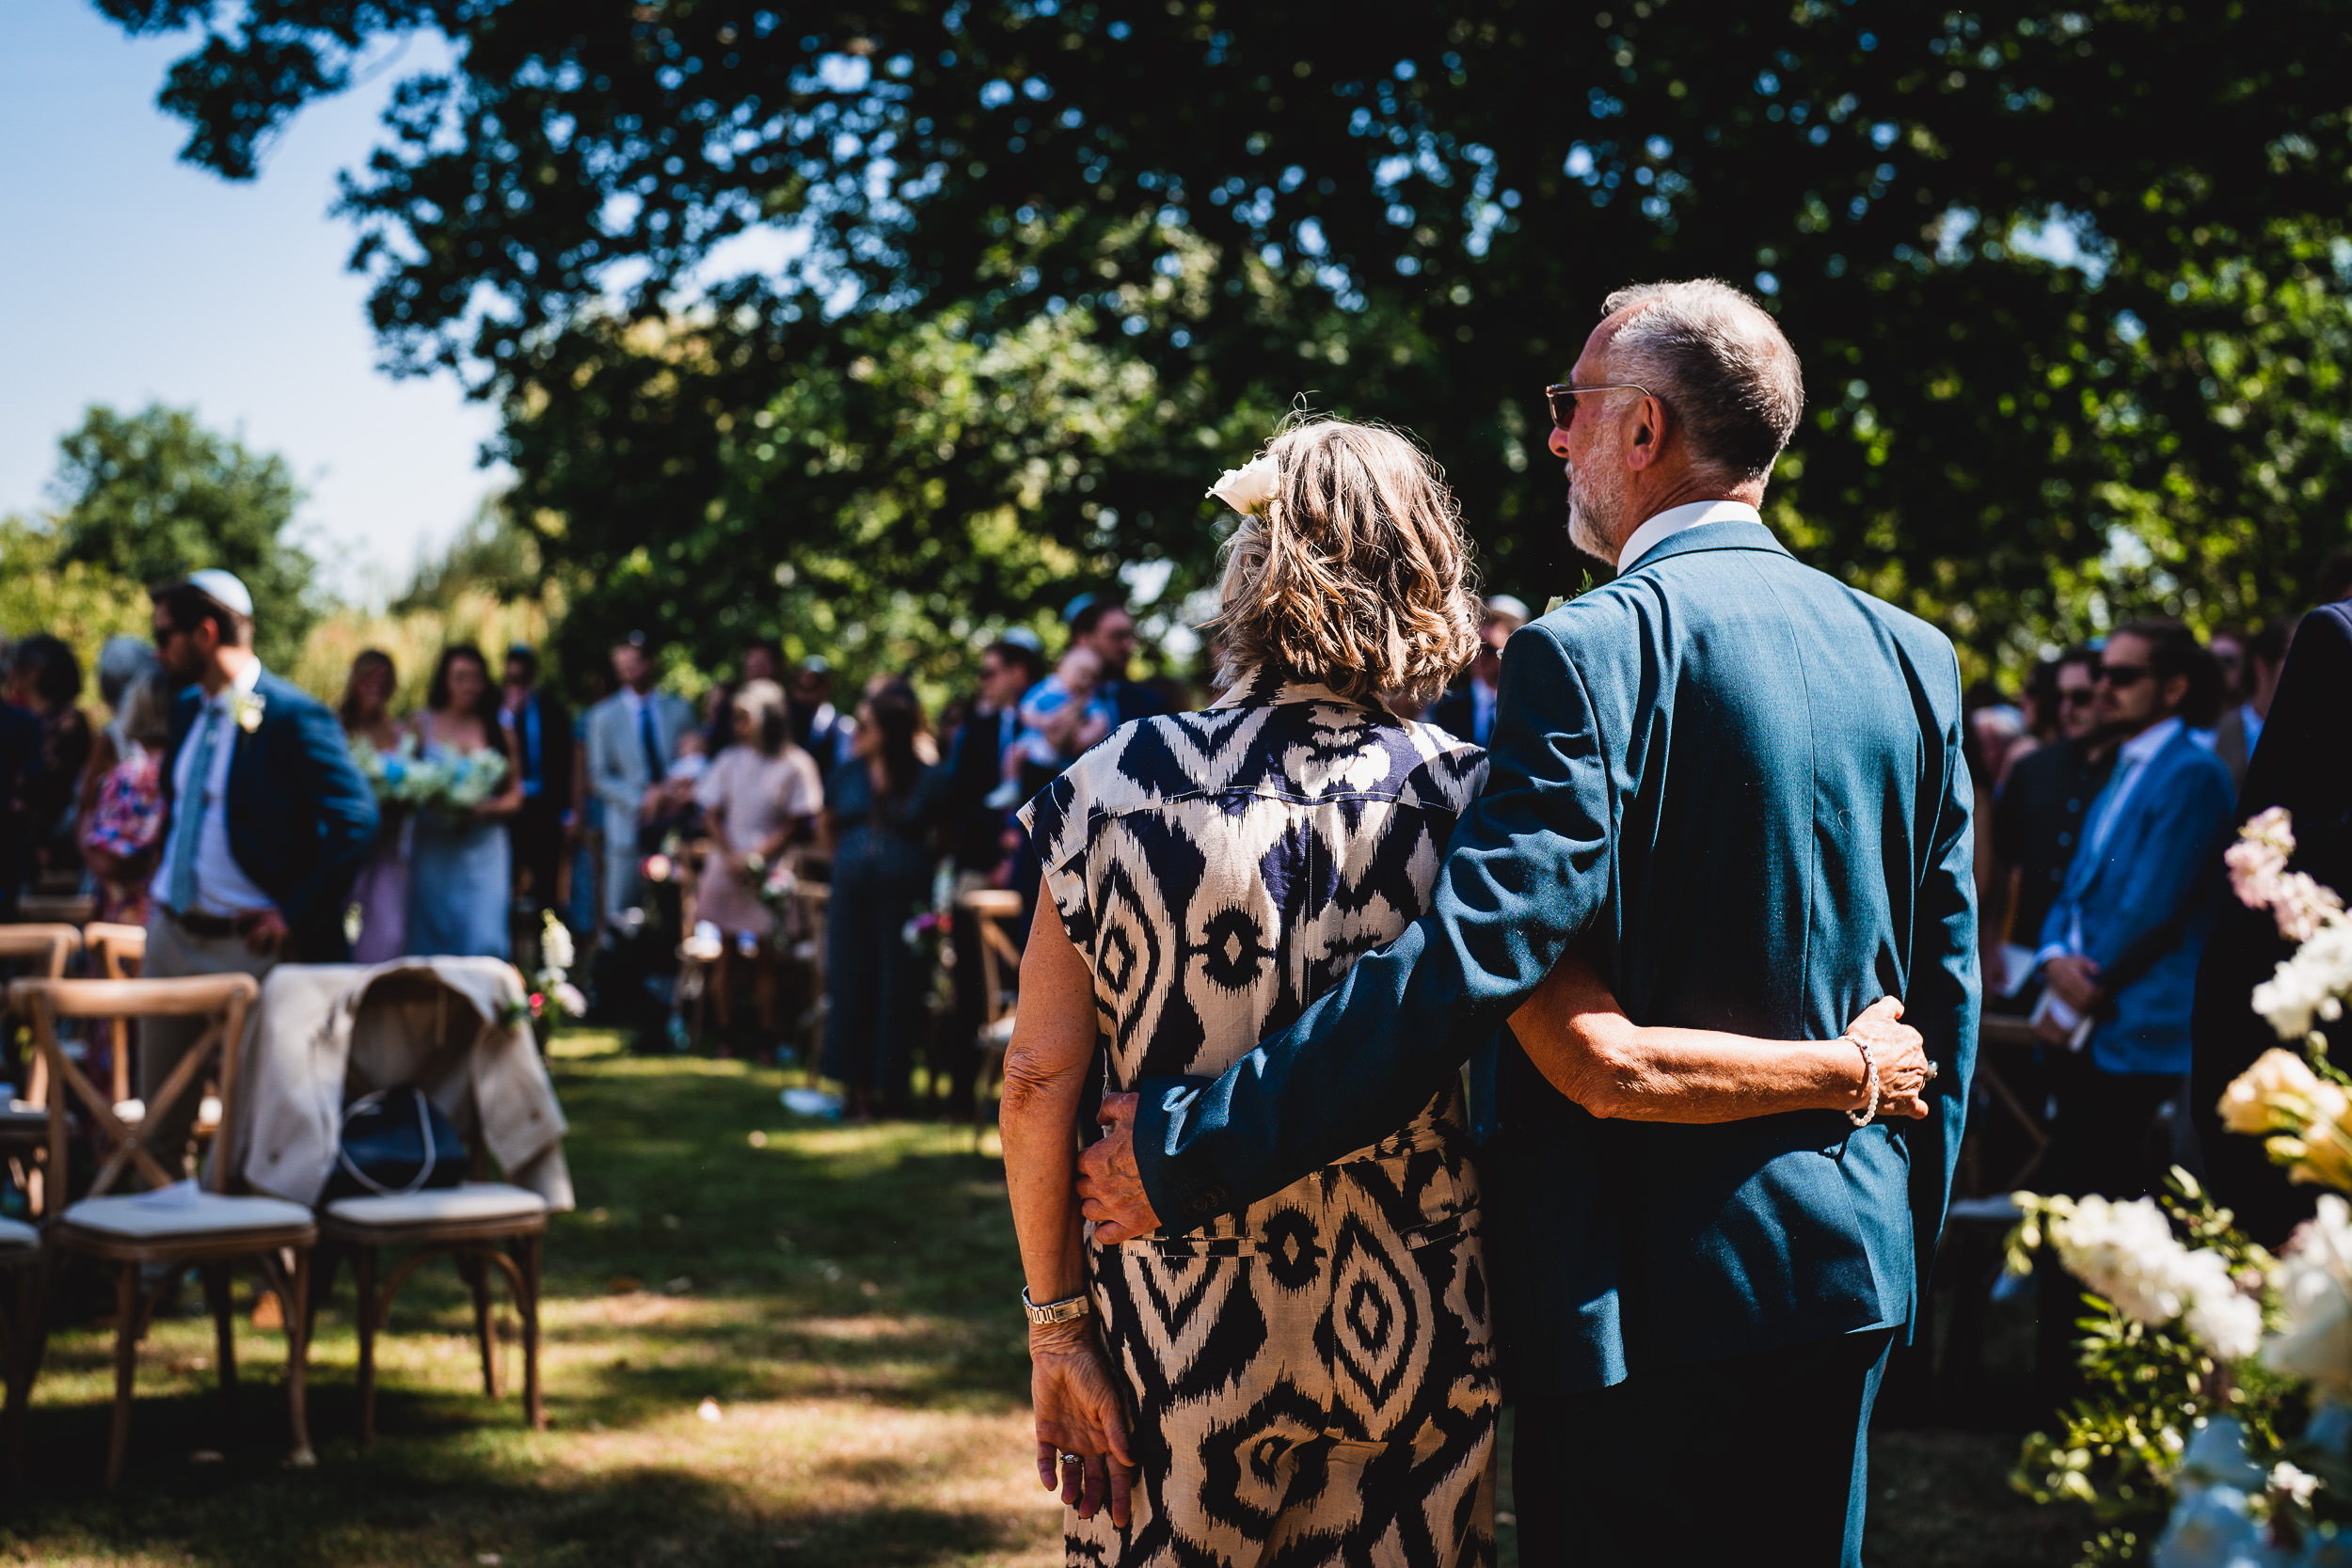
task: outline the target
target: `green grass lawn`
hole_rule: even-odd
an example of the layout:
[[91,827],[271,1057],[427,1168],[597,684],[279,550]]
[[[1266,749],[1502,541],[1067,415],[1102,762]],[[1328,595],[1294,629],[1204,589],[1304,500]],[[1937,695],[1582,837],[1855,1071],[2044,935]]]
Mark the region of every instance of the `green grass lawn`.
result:
[[[580,1032],[560,1041],[556,1069],[580,1209],[554,1222],[547,1245],[547,1433],[525,1431],[516,1397],[520,1353],[507,1340],[508,1398],[494,1406],[481,1397],[469,1300],[447,1264],[431,1265],[403,1294],[380,1354],[378,1444],[359,1449],[349,1275],[324,1308],[310,1363],[316,1468],[287,1468],[280,1335],[240,1321],[242,1401],[230,1420],[215,1391],[210,1321],[192,1315],[160,1323],[142,1346],[129,1475],[118,1494],[102,1490],[112,1374],[110,1331],[85,1325],[55,1335],[28,1423],[25,1493],[0,1500],[0,1563],[441,1565],[1048,1564],[1058,1560],[1058,1510],[1031,1471],[1019,1270],[992,1133],[978,1155],[970,1131],[917,1123],[854,1129],[798,1121],[777,1103],[786,1074],[734,1062],[623,1056],[609,1037]],[[2001,1485],[2015,1441],[1991,1434],[1886,1433],[1874,1449],[1872,1558],[1899,1564],[2065,1564],[2075,1536]]]

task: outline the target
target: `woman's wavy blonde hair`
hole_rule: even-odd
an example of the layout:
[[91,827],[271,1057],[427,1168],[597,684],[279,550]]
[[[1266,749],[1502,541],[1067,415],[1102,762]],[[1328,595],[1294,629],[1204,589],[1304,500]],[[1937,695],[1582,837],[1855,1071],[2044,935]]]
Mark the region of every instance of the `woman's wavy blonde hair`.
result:
[[1224,679],[1231,685],[1253,667],[1324,685],[1343,697],[1371,704],[1390,693],[1431,701],[1476,655],[1480,611],[1474,571],[1457,504],[1436,465],[1408,438],[1388,428],[1316,418],[1282,430],[1265,448],[1279,468],[1275,497],[1258,515],[1248,515],[1228,544],[1219,613],[1200,628],[1224,647]]

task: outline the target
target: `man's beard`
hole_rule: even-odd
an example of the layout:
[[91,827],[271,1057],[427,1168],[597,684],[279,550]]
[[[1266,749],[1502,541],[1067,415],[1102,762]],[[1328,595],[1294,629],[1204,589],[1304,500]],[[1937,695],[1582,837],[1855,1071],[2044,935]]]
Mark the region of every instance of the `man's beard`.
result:
[[1623,474],[1604,468],[1572,479],[1569,486],[1567,532],[1574,546],[1600,562],[1613,563],[1617,553],[1616,537],[1625,505]]

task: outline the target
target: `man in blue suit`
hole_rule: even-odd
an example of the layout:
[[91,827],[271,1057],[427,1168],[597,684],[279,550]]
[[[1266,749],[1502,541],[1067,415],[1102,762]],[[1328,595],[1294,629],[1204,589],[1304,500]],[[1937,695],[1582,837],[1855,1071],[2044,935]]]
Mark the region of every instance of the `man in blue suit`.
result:
[[[173,705],[168,749],[159,769],[167,815],[152,895],[144,973],[154,977],[242,973],[262,976],[281,960],[337,961],[348,957],[344,922],[351,886],[377,827],[377,807],[334,714],[303,690],[265,671],[252,649],[252,601],[244,584],[226,571],[207,569],[152,593],[154,639],[160,662],[170,679],[187,684]],[[151,1103],[199,1033],[182,1021],[155,1020],[143,1026],[139,1064],[142,1094]],[[196,1097],[182,1096],[149,1141],[167,1164],[183,1148]]]
[[2192,634],[2176,621],[2142,621],[2119,628],[2102,649],[2096,691],[2102,726],[2119,747],[2110,779],[2086,812],[2080,843],[2040,933],[2039,965],[2047,989],[2035,1017],[2039,1033],[2054,1050],[2051,1077],[2058,1102],[2048,1183],[2057,1192],[2133,1197],[2152,1189],[2171,1163],[2169,1148],[2151,1155],[2147,1148],[2155,1112],[2184,1090],[2191,1063],[2191,1017],[2200,958],[2219,894],[2220,854],[2232,829],[2233,790],[2226,766],[2192,739],[2180,718],[2200,654]]
[[1831,1039],[1881,994],[1899,995],[1939,1069],[1928,1120],[1897,1127],[1821,1111],[1700,1126],[1597,1119],[1555,1092],[1506,1031],[1500,1052],[1499,1132],[1482,1152],[1487,1249],[1518,1409],[1515,1466],[1522,1561],[1539,1563],[1859,1562],[1866,1425],[1890,1343],[1910,1323],[1940,1230],[1974,1057],[1978,990],[1970,807],[1956,656],[1929,626],[1795,562],[1759,520],[1766,482],[1803,404],[1798,360],[1770,316],[1736,289],[1702,282],[1646,286],[1613,294],[1566,386],[1552,388],[1552,451],[1568,464],[1571,538],[1621,575],[1522,628],[1507,645],[1486,793],[1457,825],[1429,913],[1219,1080],[1156,1080],[1104,1105],[1111,1133],[1082,1160],[1081,1194],[1104,1240],[1234,1211],[1401,1125],[1530,997],[1572,942],[1584,945],[1634,1022],[1736,1031],[1769,1039]]

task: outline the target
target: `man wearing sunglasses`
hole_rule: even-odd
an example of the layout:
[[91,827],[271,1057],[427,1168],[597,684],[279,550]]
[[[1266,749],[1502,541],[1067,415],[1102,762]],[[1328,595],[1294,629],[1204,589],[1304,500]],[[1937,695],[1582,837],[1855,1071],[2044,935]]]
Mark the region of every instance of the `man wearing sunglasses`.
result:
[[2097,701],[2098,649],[2075,646],[2059,656],[2054,672],[2058,736],[2017,760],[2000,792],[1992,820],[1997,890],[2014,890],[2014,905],[1998,916],[2003,928],[1999,973],[1986,974],[1987,994],[2016,994],[2032,981],[2041,929],[2050,907],[2061,891],[2079,839],[2085,813],[2105,784],[2113,763],[2116,744],[2100,729]]
[[[1943,1218],[1975,1053],[1978,970],[1968,775],[1957,661],[1948,641],[1927,625],[1795,561],[1759,515],[1775,461],[1799,423],[1804,391],[1795,352],[1767,311],[1724,283],[1699,281],[1642,286],[1611,295],[1566,383],[1549,388],[1551,450],[1567,469],[1571,539],[1618,576],[1514,632],[1503,659],[1484,793],[1454,828],[1430,911],[1218,1080],[1155,1077],[1104,1101],[1111,1133],[1082,1155],[1079,1192],[1098,1244],[1201,1226],[1380,1137],[1453,1080],[1464,1059],[1496,1042],[1496,1134],[1480,1148],[1485,1246],[1503,1323],[1517,1404],[1516,1492],[1522,1561],[1650,1568],[1740,1561],[1765,1542],[1774,1560],[1859,1568],[1866,1428],[1890,1344],[1908,1328]],[[1679,1123],[1590,1112],[1561,1090],[1506,1027],[1571,948],[1593,959],[1632,1022],[1746,1032],[1769,1040],[1836,1039],[1857,1012],[1894,993],[1933,1063],[1927,1117],[1893,1126],[1866,1108]],[[1689,1506],[1695,1476],[1710,1506]]]
[[2184,1088],[2190,1065],[2190,1016],[2199,958],[2212,918],[2223,848],[2232,826],[2233,792],[2227,769],[2187,735],[2179,714],[2190,692],[2200,650],[2191,633],[2175,621],[2140,621],[2115,631],[2101,653],[2096,689],[2100,724],[2119,748],[2111,778],[2090,806],[2066,879],[2043,922],[2038,965],[2047,989],[2036,1014],[2037,1033],[2057,1050],[2051,1070],[2058,1109],[2047,1180],[2053,1191],[2129,1198],[2149,1191],[2170,1163],[2169,1150],[2150,1150],[2154,1114]]

